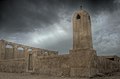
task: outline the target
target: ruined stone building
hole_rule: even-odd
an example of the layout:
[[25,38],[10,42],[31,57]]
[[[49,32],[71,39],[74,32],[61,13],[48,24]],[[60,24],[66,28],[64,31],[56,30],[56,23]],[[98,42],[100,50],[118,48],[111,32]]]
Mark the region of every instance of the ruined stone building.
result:
[[62,55],[58,55],[58,52],[56,51],[45,50],[45,49],[31,47],[23,45],[10,42],[4,40],[0,40],[0,71],[3,72],[14,72],[12,73],[19,72],[29,72],[43,74],[57,76],[79,77],[92,77],[97,75],[100,73],[104,74],[113,72],[120,71],[120,58],[117,56],[97,56],[96,52],[93,48],[92,40],[91,25],[91,21],[89,13],[82,9],[75,12],[72,19],[73,29],[73,47],[70,51],[69,49],[69,54]]

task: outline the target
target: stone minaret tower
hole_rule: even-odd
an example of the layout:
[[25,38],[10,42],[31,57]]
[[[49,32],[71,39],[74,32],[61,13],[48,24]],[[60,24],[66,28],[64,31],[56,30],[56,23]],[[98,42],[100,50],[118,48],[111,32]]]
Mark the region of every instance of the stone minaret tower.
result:
[[85,10],[81,9],[82,10],[79,10],[74,13],[72,21],[73,25],[73,48],[74,49],[70,50],[70,68],[71,66],[70,75],[73,76],[87,77],[91,77],[95,75],[96,75],[96,64],[94,63],[98,62],[96,60],[97,57],[96,52],[93,48],[92,41],[91,24],[90,15]]
[[73,49],[92,49],[93,47],[92,42],[91,27],[91,23],[90,16],[86,11],[81,9],[81,10],[75,12],[73,16],[73,21],[72,19],[73,23]]

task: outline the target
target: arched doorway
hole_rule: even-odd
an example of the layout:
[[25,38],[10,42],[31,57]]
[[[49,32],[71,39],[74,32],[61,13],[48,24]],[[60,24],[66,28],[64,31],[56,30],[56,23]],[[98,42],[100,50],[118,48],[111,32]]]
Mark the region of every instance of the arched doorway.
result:
[[28,71],[33,71],[33,58],[32,49],[28,49],[29,54],[28,59]]

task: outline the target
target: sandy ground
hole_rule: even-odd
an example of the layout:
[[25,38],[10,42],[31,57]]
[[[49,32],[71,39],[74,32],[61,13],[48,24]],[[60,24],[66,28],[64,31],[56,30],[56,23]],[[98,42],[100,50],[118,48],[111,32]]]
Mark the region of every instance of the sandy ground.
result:
[[[90,79],[88,78],[73,78],[61,77],[57,77],[42,75],[38,75],[34,74],[34,76],[32,73],[32,75],[28,73],[6,73],[0,72],[0,79]],[[92,78],[93,79],[120,79],[120,72],[116,72],[118,73],[115,73],[111,76],[100,77]]]

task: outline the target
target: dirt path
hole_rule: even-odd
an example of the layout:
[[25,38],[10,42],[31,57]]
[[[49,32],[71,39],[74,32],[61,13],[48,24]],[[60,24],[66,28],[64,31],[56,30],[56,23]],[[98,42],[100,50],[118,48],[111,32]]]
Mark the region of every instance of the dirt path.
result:
[[[0,72],[0,79],[89,79],[87,78],[69,78],[61,77],[57,77],[42,75],[32,75],[28,73],[6,73]],[[116,72],[118,73],[114,73],[113,76],[100,77],[92,78],[93,79],[120,79],[120,72]]]

